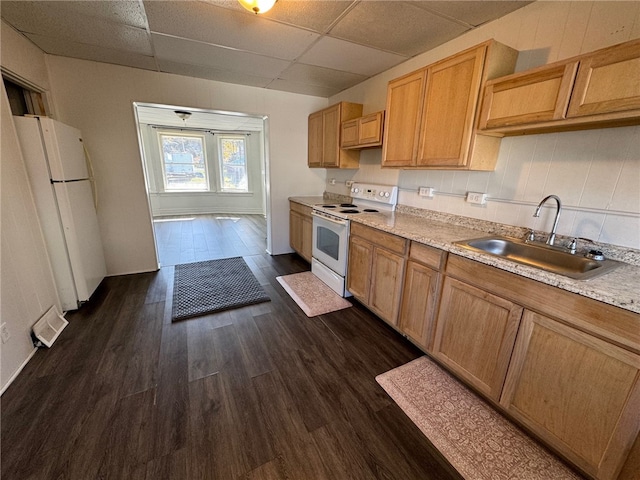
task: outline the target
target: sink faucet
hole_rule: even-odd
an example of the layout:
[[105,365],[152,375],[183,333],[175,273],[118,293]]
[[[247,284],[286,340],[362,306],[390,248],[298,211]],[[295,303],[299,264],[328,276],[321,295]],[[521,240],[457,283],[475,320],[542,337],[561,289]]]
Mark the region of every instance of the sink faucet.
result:
[[546,201],[550,199],[554,199],[557,203],[557,209],[552,229],[548,238],[546,244],[550,245],[554,245],[557,227],[560,215],[562,208],[561,202],[559,197],[555,195],[549,195],[544,198],[541,201],[538,205],[533,216],[534,217],[539,217],[541,208]]

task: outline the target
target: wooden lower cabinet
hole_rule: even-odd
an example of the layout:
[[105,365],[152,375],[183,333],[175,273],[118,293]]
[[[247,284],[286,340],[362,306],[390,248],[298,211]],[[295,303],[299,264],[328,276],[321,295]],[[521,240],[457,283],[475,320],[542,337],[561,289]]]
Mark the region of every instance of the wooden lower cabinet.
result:
[[347,288],[355,297],[381,318],[393,325],[397,325],[404,274],[405,256],[407,240],[369,227],[351,222],[351,230],[349,252],[349,263],[347,277]]
[[526,310],[522,322],[504,390],[500,401],[506,411],[580,468],[595,478],[609,480],[616,478],[640,429],[640,356],[594,337],[543,315]]
[[437,320],[432,352],[433,356],[471,385],[492,400],[498,401],[502,390],[522,313],[523,308],[509,301],[452,278],[446,277],[444,282],[439,313]]
[[311,208],[294,202],[290,202],[290,222],[289,226],[290,240],[290,246],[302,257],[310,263],[312,259],[312,238],[313,230],[311,212]]
[[443,251],[414,242],[411,242],[409,260],[406,266],[402,297],[402,303],[399,320],[399,329],[415,343],[426,351],[431,351],[431,341],[439,297],[441,278],[440,270],[446,257]]

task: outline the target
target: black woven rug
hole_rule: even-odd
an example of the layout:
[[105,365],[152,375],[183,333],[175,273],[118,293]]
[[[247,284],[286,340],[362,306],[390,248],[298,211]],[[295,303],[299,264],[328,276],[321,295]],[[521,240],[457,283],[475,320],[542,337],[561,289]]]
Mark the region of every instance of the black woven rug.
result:
[[206,314],[263,302],[270,301],[269,297],[265,292],[245,262],[241,257],[230,258],[176,265],[175,269],[172,314],[172,321],[181,320]]

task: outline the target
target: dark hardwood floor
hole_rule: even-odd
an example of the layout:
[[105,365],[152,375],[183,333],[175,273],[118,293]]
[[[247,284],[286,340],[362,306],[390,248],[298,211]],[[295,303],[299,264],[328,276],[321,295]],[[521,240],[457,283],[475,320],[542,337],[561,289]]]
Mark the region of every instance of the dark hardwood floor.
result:
[[[161,255],[165,255],[165,265],[205,259],[203,251],[242,255],[271,298],[270,302],[173,323],[170,318],[174,267],[165,266],[159,272],[106,278],[89,303],[67,316],[70,324],[51,349],[40,349],[2,397],[1,454],[1,479],[132,479],[303,479],[459,479],[417,428],[376,383],[375,376],[418,357],[422,353],[360,305],[309,319],[277,283],[275,276],[308,270],[310,266],[296,255],[269,256],[264,253],[263,220],[242,217],[236,221],[202,218],[180,225],[180,240],[167,227],[157,225]],[[170,242],[193,246],[177,252],[163,243],[165,233]]]

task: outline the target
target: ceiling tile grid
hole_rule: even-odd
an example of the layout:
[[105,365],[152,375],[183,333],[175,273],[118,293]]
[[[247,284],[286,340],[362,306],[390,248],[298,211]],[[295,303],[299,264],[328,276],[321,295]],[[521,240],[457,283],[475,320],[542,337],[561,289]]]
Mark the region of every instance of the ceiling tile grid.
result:
[[46,53],[157,71],[316,96],[328,97],[359,83],[410,58],[459,36],[483,23],[496,19],[526,5],[529,1],[317,0],[279,0],[269,12],[259,16],[247,11],[235,0],[157,0],[23,1],[1,0],[0,14],[4,20]]

